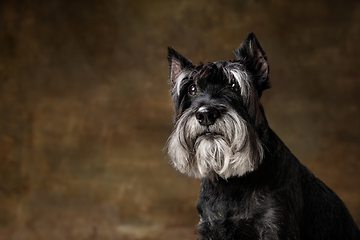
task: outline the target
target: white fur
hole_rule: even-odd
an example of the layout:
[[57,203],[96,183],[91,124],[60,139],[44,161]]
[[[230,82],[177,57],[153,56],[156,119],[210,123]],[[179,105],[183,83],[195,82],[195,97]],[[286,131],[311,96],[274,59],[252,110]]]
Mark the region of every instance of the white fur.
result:
[[[168,141],[168,153],[175,168],[183,173],[198,178],[206,177],[210,172],[215,172],[222,178],[226,179],[232,176],[241,176],[248,172],[255,171],[255,162],[260,163],[263,157],[263,147],[257,138],[257,146],[254,150],[250,145],[248,127],[246,123],[235,111],[231,110],[224,114],[212,125],[207,128],[199,124],[192,110],[188,109],[182,115],[176,123],[175,128]],[[252,159],[252,156],[258,156],[260,159]],[[214,135],[205,135],[206,131]],[[257,151],[259,154],[252,154],[252,151]]]
[[175,86],[175,87],[177,95],[180,95],[180,90],[182,86],[181,85],[182,81],[186,76],[188,73],[185,71],[181,71],[178,75],[177,77],[176,75]]
[[226,68],[223,68],[223,70],[226,75],[230,80],[233,79],[239,84],[240,88],[240,92],[241,94],[244,98],[245,103],[248,103],[249,99],[251,95],[251,86],[249,78],[246,72],[241,70],[237,68],[230,69]]

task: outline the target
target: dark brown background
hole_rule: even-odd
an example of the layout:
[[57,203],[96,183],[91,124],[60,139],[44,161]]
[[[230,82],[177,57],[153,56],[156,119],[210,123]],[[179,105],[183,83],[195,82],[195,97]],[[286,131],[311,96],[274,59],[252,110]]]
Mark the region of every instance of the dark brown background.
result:
[[268,56],[272,89],[265,91],[262,101],[270,124],[295,155],[343,199],[356,221],[360,225],[360,93],[360,5],[359,1],[333,1],[243,0],[155,1],[95,0],[55,1],[27,0],[22,1],[2,0],[0,4],[0,231],[0,239],[194,239],[193,230],[198,220],[195,205],[199,188],[199,181],[179,174],[170,165],[163,148],[172,127],[171,99],[168,94],[166,48],[169,44],[194,62],[230,59],[234,57],[232,52],[250,31],[254,31]]

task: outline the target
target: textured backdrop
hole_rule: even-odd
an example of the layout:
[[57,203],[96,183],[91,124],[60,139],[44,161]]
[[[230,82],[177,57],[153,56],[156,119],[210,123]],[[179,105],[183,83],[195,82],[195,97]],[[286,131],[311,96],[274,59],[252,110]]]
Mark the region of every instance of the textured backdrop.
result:
[[46,1],[36,0],[2,0],[0,4],[0,239],[32,240],[55,239],[196,239],[193,233],[198,219],[195,206],[199,188],[199,181],[181,175],[172,168],[163,149],[172,127],[172,109],[168,83],[167,46],[171,46],[195,63],[234,58],[232,50],[238,47],[249,31],[255,32],[269,59],[272,88],[264,93],[262,101],[270,124],[296,156],[343,199],[356,221],[360,224],[360,69],[360,3],[356,0],[332,1],[318,0],[289,1],[285,0],[262,1],[258,0],[139,1],[55,0]]

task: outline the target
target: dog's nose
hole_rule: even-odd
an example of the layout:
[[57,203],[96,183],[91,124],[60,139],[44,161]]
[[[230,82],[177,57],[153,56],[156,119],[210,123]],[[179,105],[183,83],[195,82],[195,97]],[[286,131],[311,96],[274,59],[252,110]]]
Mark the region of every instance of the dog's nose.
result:
[[220,116],[220,111],[212,107],[200,107],[196,113],[196,118],[200,124],[200,125],[207,126],[213,125]]

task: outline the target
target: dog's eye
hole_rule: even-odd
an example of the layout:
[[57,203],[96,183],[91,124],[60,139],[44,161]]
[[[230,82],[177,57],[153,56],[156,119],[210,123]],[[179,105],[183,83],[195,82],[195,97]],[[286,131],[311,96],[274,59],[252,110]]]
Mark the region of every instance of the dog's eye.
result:
[[195,95],[197,91],[196,85],[195,84],[191,84],[188,89],[188,94],[191,96]]
[[235,82],[231,82],[230,85],[232,90],[236,92],[240,90],[240,86],[239,86],[238,82],[234,81]]

